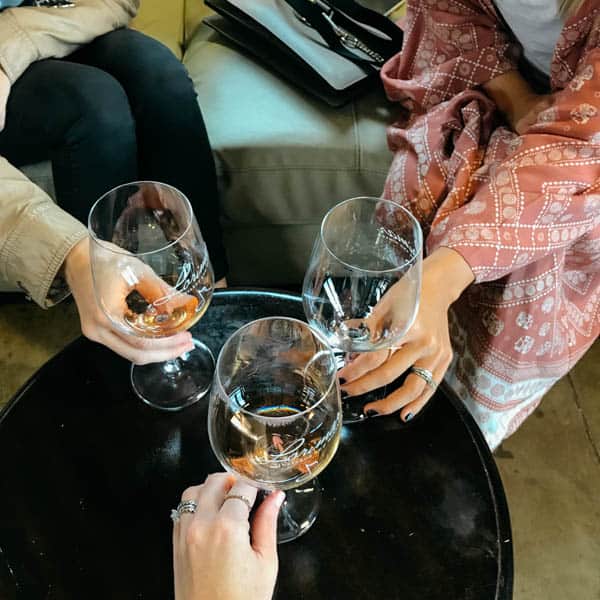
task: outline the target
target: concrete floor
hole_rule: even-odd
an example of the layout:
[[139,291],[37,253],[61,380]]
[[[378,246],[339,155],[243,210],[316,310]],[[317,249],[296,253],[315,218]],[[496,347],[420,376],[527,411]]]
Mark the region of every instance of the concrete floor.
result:
[[[511,511],[515,549],[515,600],[600,600],[600,343],[596,342],[593,348],[568,377],[559,382],[544,399],[541,406],[516,434],[503,444],[496,456],[505,486]],[[46,312],[28,303],[0,303],[0,353],[0,406],[23,384],[32,373],[68,342],[80,334],[75,305],[66,303]]]

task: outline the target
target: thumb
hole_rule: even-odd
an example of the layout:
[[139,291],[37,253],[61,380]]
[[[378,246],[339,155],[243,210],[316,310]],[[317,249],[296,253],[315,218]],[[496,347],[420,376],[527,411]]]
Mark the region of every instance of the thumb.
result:
[[285,499],[285,495],[281,490],[270,494],[264,499],[256,511],[253,520],[251,530],[252,542],[253,550],[265,558],[276,554],[277,550],[277,520],[280,508]]

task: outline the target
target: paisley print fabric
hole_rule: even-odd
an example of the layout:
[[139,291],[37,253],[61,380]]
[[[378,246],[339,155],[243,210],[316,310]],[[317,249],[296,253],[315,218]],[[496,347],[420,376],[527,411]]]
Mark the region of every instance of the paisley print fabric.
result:
[[471,266],[477,280],[452,308],[450,330],[456,356],[446,378],[476,418],[492,449],[512,433],[535,408],[546,391],[573,366],[600,334],[600,1],[588,0],[564,25],[551,65],[552,104],[521,137],[503,125],[494,103],[478,88],[484,83],[515,68],[521,48],[503,28],[493,4],[486,0],[409,0],[405,28],[405,48],[385,65],[381,75],[389,98],[399,103],[399,120],[388,129],[388,142],[394,156],[383,195],[408,206],[424,225],[429,253],[442,245],[457,250]]

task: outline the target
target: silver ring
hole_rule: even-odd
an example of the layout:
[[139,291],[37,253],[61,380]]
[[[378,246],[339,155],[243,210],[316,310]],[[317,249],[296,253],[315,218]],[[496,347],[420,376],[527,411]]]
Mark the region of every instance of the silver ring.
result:
[[227,494],[223,501],[223,505],[227,500],[234,499],[239,500],[245,503],[249,511],[253,510],[252,509],[252,504],[249,498],[243,495],[229,494]]
[[171,510],[170,516],[173,523],[177,523],[180,519],[182,514],[186,513],[193,514],[196,512],[198,506],[196,501],[190,500],[185,501],[181,501],[178,505],[176,509]]
[[410,368],[416,375],[423,379],[428,386],[435,391],[439,385],[434,381],[432,372],[426,369],[419,367],[414,366]]

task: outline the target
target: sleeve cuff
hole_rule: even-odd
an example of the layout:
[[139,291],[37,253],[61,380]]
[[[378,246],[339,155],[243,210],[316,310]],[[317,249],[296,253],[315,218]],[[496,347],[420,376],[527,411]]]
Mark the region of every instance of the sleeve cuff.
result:
[[48,308],[66,297],[69,292],[60,274],[63,263],[70,251],[76,244],[87,236],[87,229],[78,221],[53,204],[49,202],[38,206],[27,214],[15,228],[6,246],[3,259],[7,272],[7,278],[23,290],[31,299],[44,308]]

